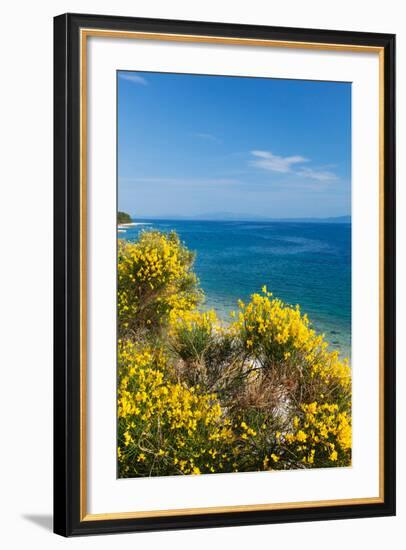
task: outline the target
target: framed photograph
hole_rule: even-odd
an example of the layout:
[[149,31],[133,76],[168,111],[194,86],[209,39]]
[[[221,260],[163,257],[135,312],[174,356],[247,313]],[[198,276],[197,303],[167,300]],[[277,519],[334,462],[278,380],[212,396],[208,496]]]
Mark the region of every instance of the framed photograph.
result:
[[395,507],[395,36],[382,34],[67,14],[54,18],[55,120],[55,336],[54,531],[65,536],[148,530],[208,527],[394,515]]

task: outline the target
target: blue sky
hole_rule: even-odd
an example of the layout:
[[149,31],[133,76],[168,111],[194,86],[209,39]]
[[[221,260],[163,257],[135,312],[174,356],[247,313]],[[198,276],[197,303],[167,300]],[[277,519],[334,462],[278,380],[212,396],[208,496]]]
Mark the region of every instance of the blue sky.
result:
[[348,215],[351,211],[351,85],[347,83],[212,76],[118,71],[118,208],[138,217],[191,217],[224,212],[239,216],[279,218],[290,217],[322,217]]

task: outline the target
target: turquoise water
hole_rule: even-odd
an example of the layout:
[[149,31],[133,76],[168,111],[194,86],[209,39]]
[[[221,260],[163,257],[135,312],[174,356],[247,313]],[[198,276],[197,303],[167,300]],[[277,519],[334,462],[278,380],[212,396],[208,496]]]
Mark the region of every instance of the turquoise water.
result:
[[237,299],[247,301],[252,293],[259,292],[264,284],[274,295],[293,305],[300,304],[302,311],[307,313],[315,328],[324,333],[331,346],[349,356],[351,345],[351,224],[339,223],[258,222],[218,221],[183,221],[155,220],[147,224],[129,227],[118,237],[136,241],[140,230],[157,229],[163,231],[176,230],[187,246],[196,252],[195,269],[206,295],[206,306],[215,308],[219,316],[226,321],[230,319],[229,312],[237,307]]

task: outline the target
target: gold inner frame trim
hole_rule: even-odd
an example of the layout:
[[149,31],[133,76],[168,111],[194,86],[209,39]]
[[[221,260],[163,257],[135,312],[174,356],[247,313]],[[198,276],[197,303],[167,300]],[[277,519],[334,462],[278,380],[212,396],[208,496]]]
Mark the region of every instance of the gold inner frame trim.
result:
[[[321,43],[197,35],[187,35],[172,33],[161,33],[80,28],[80,225],[80,385],[80,521],[93,521],[166,517],[219,513],[300,509],[334,506],[377,504],[384,502],[384,248],[384,65],[384,47],[347,44]],[[200,43],[302,49],[362,53],[377,53],[379,57],[379,497],[373,497],[278,503],[207,507],[91,514],[87,513],[87,282],[87,37],[99,37]]]

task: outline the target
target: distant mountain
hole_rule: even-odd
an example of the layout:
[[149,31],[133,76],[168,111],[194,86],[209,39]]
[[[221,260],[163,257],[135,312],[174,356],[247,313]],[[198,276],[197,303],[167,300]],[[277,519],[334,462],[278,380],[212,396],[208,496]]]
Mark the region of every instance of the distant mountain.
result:
[[344,216],[331,217],[323,218],[315,218],[317,217],[309,218],[293,218],[275,219],[271,221],[299,222],[306,223],[304,222],[313,223],[351,223],[351,216],[346,215]]
[[324,217],[283,218],[273,218],[249,215],[245,214],[225,212],[216,212],[214,213],[209,213],[192,216],[178,216],[170,215],[139,217],[133,217],[133,219],[167,220],[214,221],[256,221],[281,222],[304,223],[351,223],[351,216],[347,215],[334,217]]
[[269,218],[258,216],[254,216],[247,214],[238,213],[222,212],[216,212],[214,213],[206,213],[195,216],[194,219],[213,221],[255,221],[253,220],[260,221],[265,221]]

